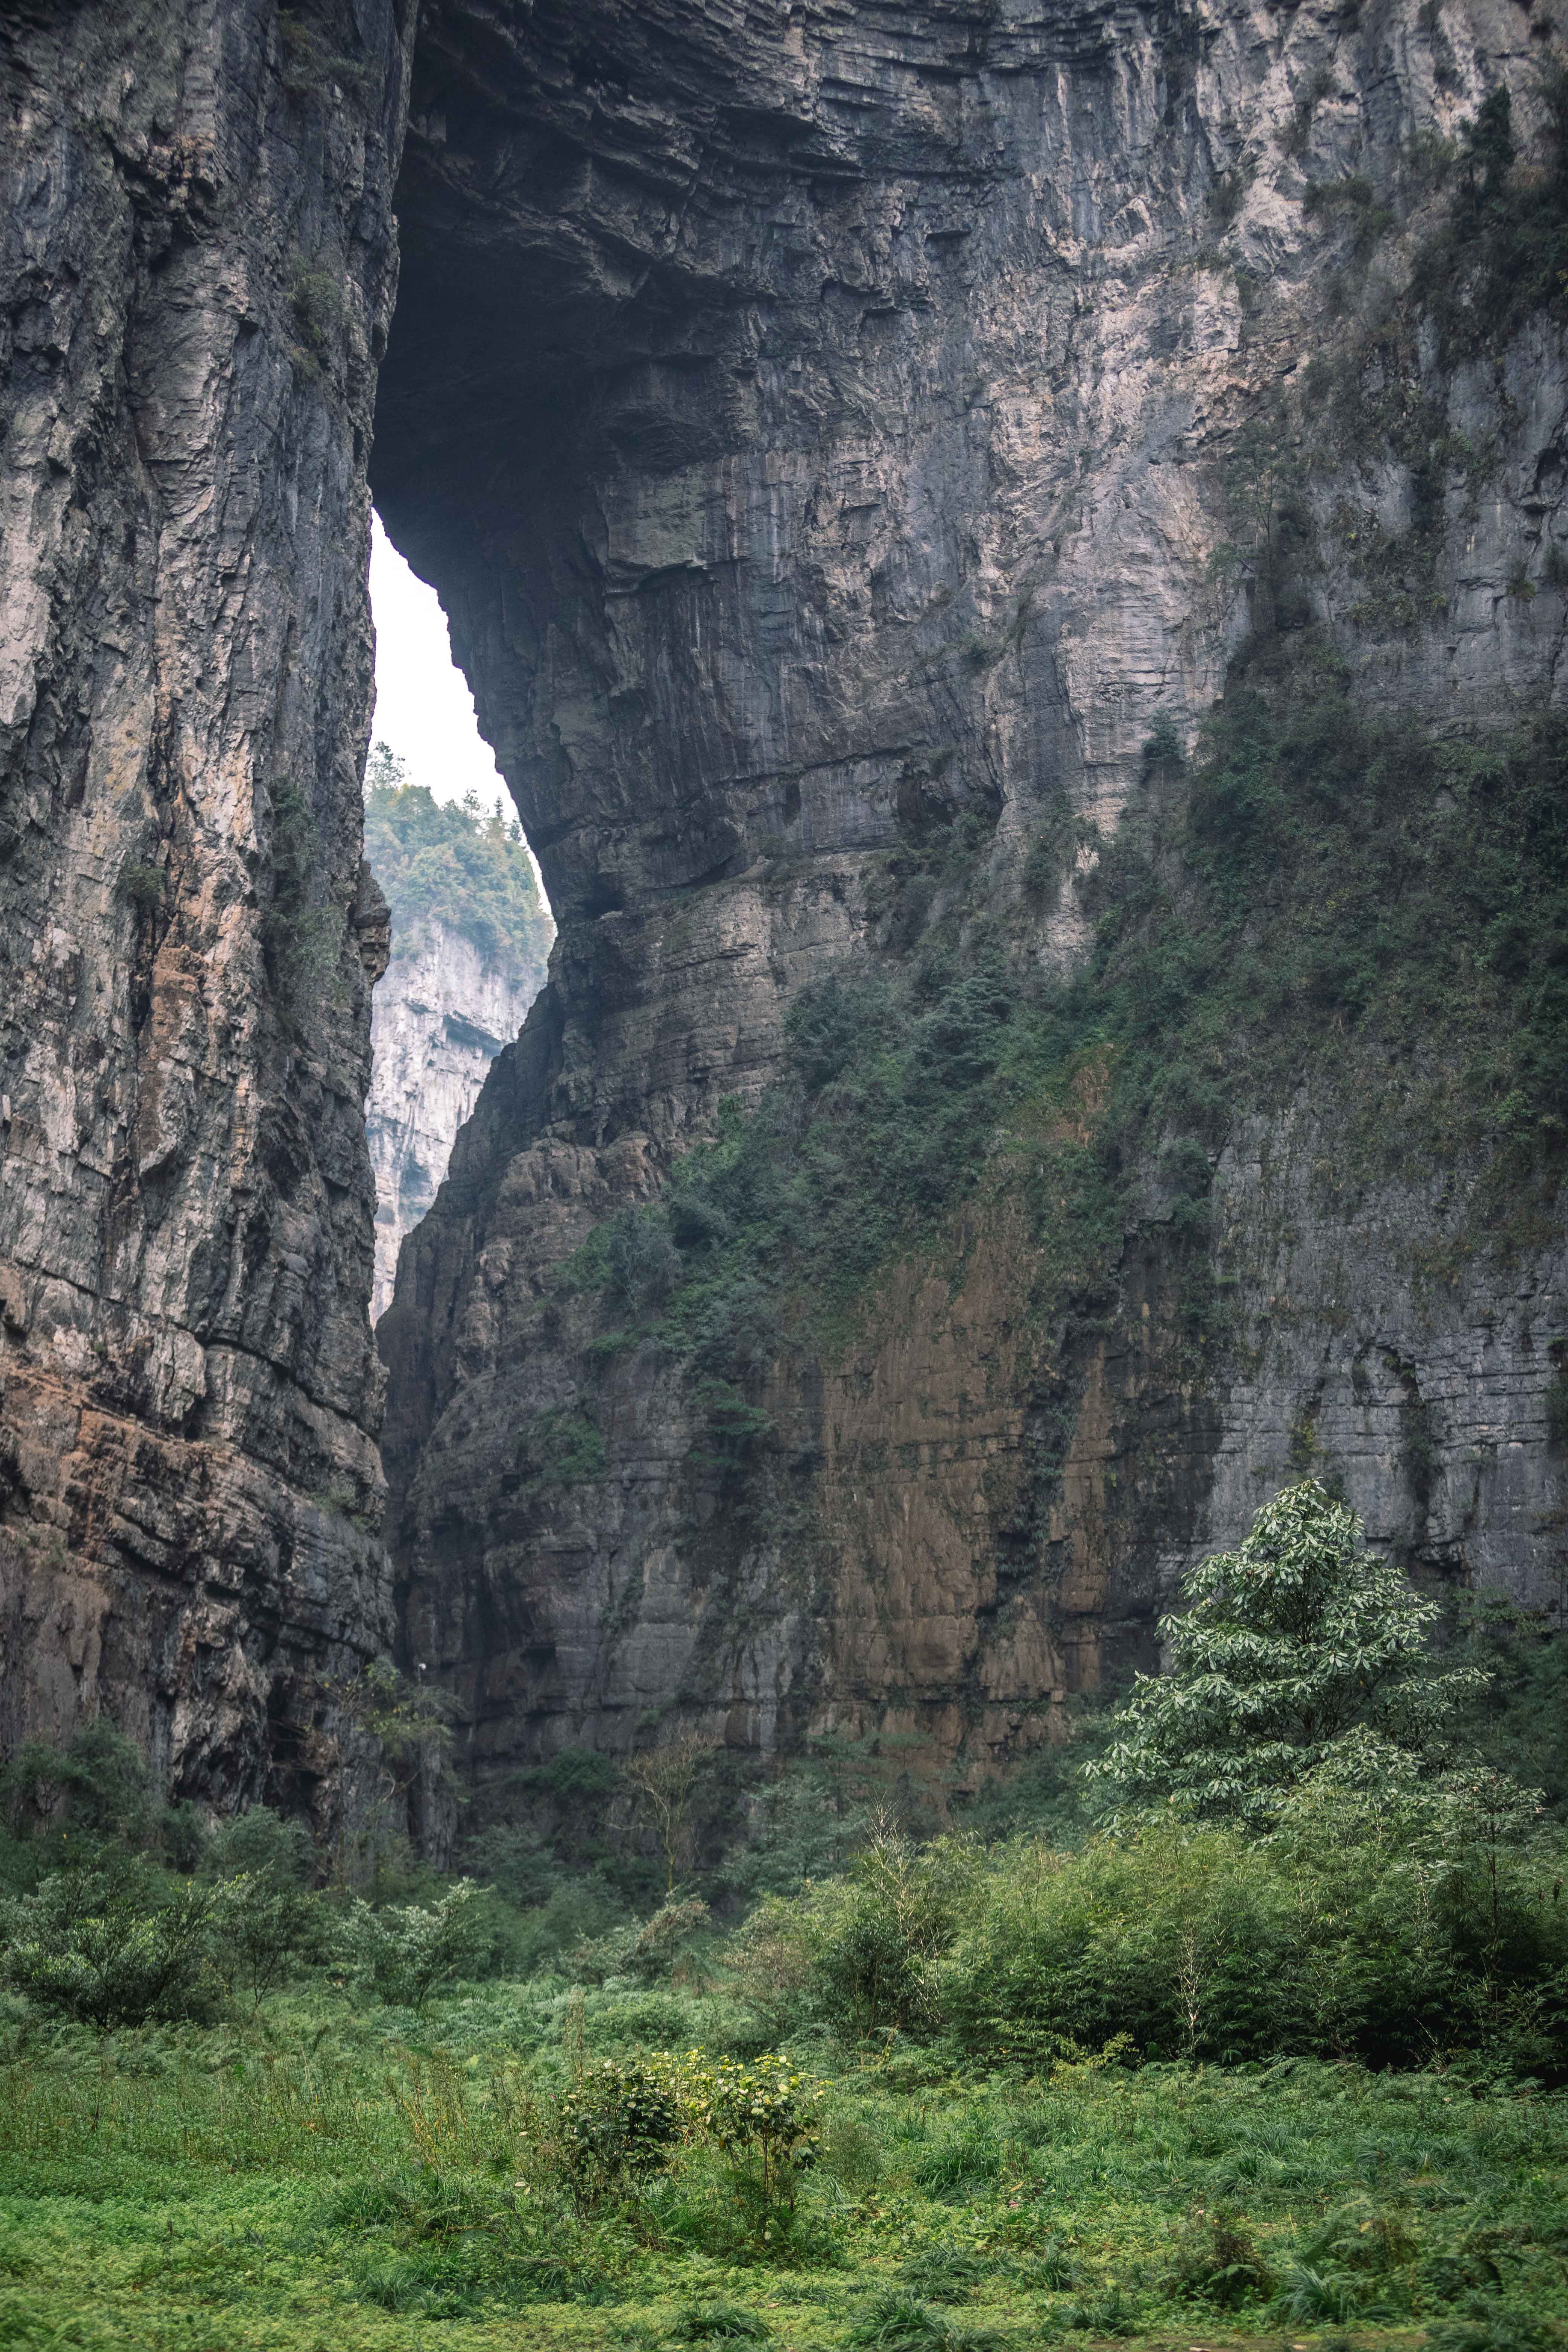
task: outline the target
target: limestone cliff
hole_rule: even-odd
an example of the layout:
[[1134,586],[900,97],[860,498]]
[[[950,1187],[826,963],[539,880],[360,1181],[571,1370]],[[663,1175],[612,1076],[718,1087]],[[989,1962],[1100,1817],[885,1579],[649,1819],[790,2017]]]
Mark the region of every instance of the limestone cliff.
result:
[[[1221,1112],[1145,1108],[1096,1237],[1049,1172],[1070,1150],[1118,1159],[1094,1094],[1013,1095],[983,1171],[881,1265],[831,1329],[787,1268],[815,1264],[809,1234],[748,1263],[762,1308],[718,1350],[694,1301],[721,1244],[627,1211],[658,1198],[728,1098],[777,1119],[781,1161],[854,1140],[854,1114],[801,1079],[784,1023],[827,972],[900,971],[910,1024],[979,956],[1037,993],[1139,916],[1132,858],[1154,920],[1200,886],[1170,845],[1194,807],[1196,731],[1242,651],[1310,644],[1342,708],[1461,730],[1513,724],[1553,697],[1563,625],[1563,339],[1552,307],[1504,314],[1479,345],[1421,257],[1503,184],[1473,132],[1490,92],[1511,88],[1521,172],[1541,150],[1546,21],[1502,0],[1150,7],[1013,0],[688,0],[500,8],[443,0],[426,12],[401,192],[404,289],[383,379],[373,478],[392,536],[435,583],[563,928],[550,987],[493,1070],[379,1330],[392,1381],[386,1453],[411,1642],[460,1693],[478,1773],[577,1740],[624,1746],[673,1706],[756,1753],[818,1728],[913,1730],[976,1767],[1050,1733],[1057,1700],[1131,1648],[1194,1548],[1226,1541],[1292,1465],[1327,1470],[1412,1564],[1542,1595],[1561,1543],[1561,1467],[1547,1441],[1563,1265],[1551,1169],[1511,1181],[1474,1121],[1404,1116],[1425,1083],[1321,972],[1280,1015],[1298,1065],[1268,1068],[1268,1022],[1206,1040],[1192,1082]],[[1165,1058],[1186,1054],[1182,982],[1166,990]],[[1365,1149],[1366,1102],[1382,1095],[1399,1149]],[[1410,780],[1411,825],[1457,803]],[[1415,1050],[1442,1059],[1444,1016],[1434,1015]]]
[[475,943],[438,919],[430,919],[412,953],[394,958],[375,993],[372,1024],[373,1069],[365,1116],[376,1198],[375,1268],[370,1311],[374,1322],[391,1299],[400,1245],[431,1204],[447,1168],[455,1138],[471,1112],[490,1063],[502,1047],[514,1041],[544,976],[538,966],[521,974],[510,968],[488,965]]
[[377,1319],[390,1299],[401,1242],[427,1209],[446,1170],[455,1136],[469,1114],[490,1061],[517,1034],[543,981],[553,930],[517,819],[504,820],[499,797],[488,818],[471,793],[462,803],[437,803],[428,788],[408,782],[402,761],[378,742],[367,768],[365,858],[386,898],[391,920],[391,962],[375,998],[367,1130],[376,1189],[376,1252],[371,1319]]
[[263,1794],[309,1807],[339,1783],[331,1688],[391,1637],[390,1589],[379,1539],[381,1376],[371,1348],[372,1190],[363,1128],[372,986],[386,958],[386,910],[360,866],[360,784],[371,691],[365,450],[397,273],[391,189],[403,128],[410,8],[393,0],[283,12],[255,0],[134,0],[116,8],[41,0],[0,17],[0,1737],[64,1737],[104,1707],[143,1743],[172,1790],[220,1805]]
[[911,1733],[972,1771],[1052,1734],[1061,1696],[1140,1650],[1172,1576],[1294,1466],[1334,1475],[1414,1570],[1546,1595],[1560,1574],[1567,1395],[1560,1208],[1568,936],[1558,674],[1563,631],[1568,173],[1552,24],[1513,0],[34,0],[5,14],[0,518],[0,1576],[7,1739],[110,1708],[186,1794],[326,1804],[341,1678],[394,1635],[367,1313],[374,1242],[363,1108],[386,909],[359,862],[368,695],[367,467],[393,538],[436,586],[561,925],[549,984],[491,1069],[380,1326],[401,1635],[458,1694],[466,1767],[481,1777],[578,1740],[626,1747],[675,1709],[759,1758],[820,1727]]

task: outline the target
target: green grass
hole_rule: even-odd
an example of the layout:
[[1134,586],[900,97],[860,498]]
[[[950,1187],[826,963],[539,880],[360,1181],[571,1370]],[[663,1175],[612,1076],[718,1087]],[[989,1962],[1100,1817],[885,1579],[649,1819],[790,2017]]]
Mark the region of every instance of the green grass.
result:
[[1372,2075],[1353,2066],[1296,2062],[1252,2072],[1078,2065],[1041,2077],[966,2075],[917,2053],[871,2063],[823,2044],[815,2061],[831,2080],[825,2160],[806,2182],[795,2233],[780,2261],[755,2260],[712,2156],[690,2149],[640,2194],[581,2218],[539,2168],[538,2145],[567,2063],[561,2041],[521,2057],[503,2023],[524,1987],[437,2003],[422,2047],[400,2038],[401,2012],[353,2012],[326,1990],[275,2003],[254,2028],[160,2029],[100,2045],[85,2034],[9,2028],[0,2065],[0,2346],[180,2347],[183,2352],[314,2352],[314,2348],[775,2342],[782,2347],[999,2347],[1097,2341],[1310,2343],[1352,2327],[1358,2344],[1408,2343],[1433,2324],[1469,2331],[1474,2352],[1556,2342],[1552,2315],[1568,2310],[1568,2105],[1455,2074]]

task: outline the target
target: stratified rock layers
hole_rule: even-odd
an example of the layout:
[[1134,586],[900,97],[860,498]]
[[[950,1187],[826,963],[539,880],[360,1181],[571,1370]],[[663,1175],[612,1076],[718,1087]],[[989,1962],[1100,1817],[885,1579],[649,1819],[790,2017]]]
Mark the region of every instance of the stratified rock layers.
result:
[[[1249,625],[1250,583],[1226,567],[1225,457],[1325,331],[1343,236],[1308,184],[1354,184],[1370,204],[1506,79],[1527,130],[1537,42],[1512,5],[1224,5],[1193,13],[1017,1],[539,1],[526,11],[439,0],[426,12],[400,195],[404,285],[379,406],[374,480],[393,536],[444,596],[457,651],[541,862],[561,932],[552,983],[489,1080],[379,1332],[392,1379],[386,1455],[411,1643],[459,1692],[480,1773],[577,1741],[625,1746],[672,1706],[758,1751],[823,1727],[912,1732],[981,1763],[1048,1735],[1058,1699],[1147,1637],[1154,1609],[1194,1549],[1234,1538],[1269,1487],[1329,1447],[1373,1535],[1438,1568],[1540,1595],[1551,1574],[1559,1487],[1544,1407],[1562,1318],[1560,1240],[1538,1234],[1505,1275],[1473,1248],[1430,1279],[1429,1222],[1466,1191],[1350,1181],[1309,1108],[1241,1123],[1214,1176],[1233,1337],[1224,1378],[1194,1385],[1173,1340],[1174,1282],[1157,1213],[1127,1241],[1116,1314],[1096,1338],[1035,1318],[1031,1235],[1004,1200],[975,1202],[942,1263],[895,1267],[837,1360],[783,1365],[759,1387],[780,1464],[770,1517],[704,1473],[688,1381],[658,1350],[595,1357],[589,1324],[546,1281],[596,1222],[655,1193],[675,1153],[776,1072],[784,1012],[803,985],[881,940],[872,884],[899,827],[979,810],[994,820],[994,902],[1016,947],[1023,844],[1077,815],[1113,833],[1158,714],[1191,729]],[[1561,634],[1562,348],[1539,323],[1498,360],[1436,385],[1451,430],[1496,447],[1485,498],[1450,500],[1425,620],[1375,640],[1357,626],[1351,572],[1327,562],[1313,600],[1369,696],[1473,724],[1549,694]],[[545,1486],[526,1474],[529,1426],[590,1403],[605,1470]],[[1084,942],[1068,891],[1021,951],[1059,968]],[[1393,474],[1380,494],[1392,529],[1410,484]]]
[[[1145,739],[1191,733],[1255,622],[1261,581],[1235,561],[1230,459],[1348,310],[1378,312],[1377,240],[1439,205],[1431,161],[1502,81],[1529,149],[1545,20],[1505,0],[1160,8],[995,0],[429,0],[397,193],[404,280],[371,441],[372,399],[396,275],[390,194],[408,91],[409,0],[131,0],[120,9],[40,0],[5,13],[0,522],[0,1738],[59,1735],[106,1706],[187,1795],[326,1804],[335,1684],[394,1634],[368,1327],[373,1197],[362,1110],[386,914],[359,863],[369,667],[366,467],[398,544],[436,584],[562,925],[552,982],[491,1071],[381,1327],[404,1638],[458,1692],[477,1772],[583,1740],[625,1746],[673,1706],[756,1753],[824,1727],[907,1732],[978,1765],[1050,1734],[1060,1697],[1131,1648],[1194,1549],[1227,1539],[1291,1465],[1332,1462],[1377,1538],[1435,1571],[1546,1592],[1561,1547],[1562,1234],[1548,1207],[1488,1243],[1475,1165],[1390,1173],[1325,1097],[1242,1105],[1211,1178],[1227,1339],[1200,1378],[1180,1341],[1182,1280],[1157,1181],[1107,1276],[1114,1305],[1069,1325],[1051,1306],[1050,1230],[999,1182],[980,1188],[930,1254],[888,1267],[848,1338],[754,1369],[752,1406],[772,1426],[766,1490],[713,1473],[687,1370],[657,1348],[618,1347],[550,1274],[598,1223],[657,1194],[677,1154],[778,1074],[787,1008],[825,972],[890,954],[887,855],[898,841],[973,817],[988,844],[976,919],[999,955],[1063,971],[1088,942],[1081,898],[1023,890],[1026,845],[1159,824],[1175,762],[1143,761]],[[1539,314],[1478,361],[1417,360],[1432,425],[1422,577],[1369,590],[1364,545],[1404,543],[1418,489],[1409,457],[1315,486],[1321,555],[1303,593],[1369,701],[1468,728],[1552,698],[1564,623],[1565,373],[1560,332]],[[1346,1043],[1345,1101],[1399,1089]]]
[[46,1],[0,23],[3,100],[0,723],[0,1734],[64,1738],[104,1707],[142,1741],[173,1790],[222,1806],[263,1794],[310,1806],[332,1764],[331,1685],[391,1638],[390,1591],[379,1538],[381,1373],[370,1348],[371,1187],[363,1126],[372,985],[386,959],[386,910],[360,866],[360,789],[371,685],[365,455],[397,264],[390,196],[405,100],[407,8],[384,0],[285,14],[261,0],[132,0],[114,9]]

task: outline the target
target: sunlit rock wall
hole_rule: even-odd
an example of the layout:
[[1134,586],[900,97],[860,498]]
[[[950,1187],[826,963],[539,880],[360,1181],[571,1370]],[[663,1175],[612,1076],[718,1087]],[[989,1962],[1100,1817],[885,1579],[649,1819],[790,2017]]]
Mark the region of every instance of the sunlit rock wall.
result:
[[394,959],[375,992],[372,1022],[373,1071],[366,1108],[367,1134],[376,1195],[375,1268],[371,1307],[373,1323],[391,1300],[401,1244],[429,1207],[444,1176],[457,1134],[471,1112],[490,1064],[501,1048],[514,1041],[543,979],[542,969],[516,971],[487,961],[474,943],[437,919],[426,919],[416,950]]

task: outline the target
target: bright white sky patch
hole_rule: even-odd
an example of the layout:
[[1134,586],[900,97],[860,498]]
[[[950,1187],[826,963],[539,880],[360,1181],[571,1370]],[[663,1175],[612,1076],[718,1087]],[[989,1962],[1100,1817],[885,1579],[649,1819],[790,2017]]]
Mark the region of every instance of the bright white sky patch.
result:
[[409,782],[426,785],[438,802],[460,801],[471,789],[489,811],[499,793],[509,818],[513,807],[477,726],[473,705],[464,677],[452,660],[447,623],[435,591],[418,580],[390,542],[377,517],[374,520],[370,585],[376,635],[376,701],[371,740],[385,742],[406,764]]

